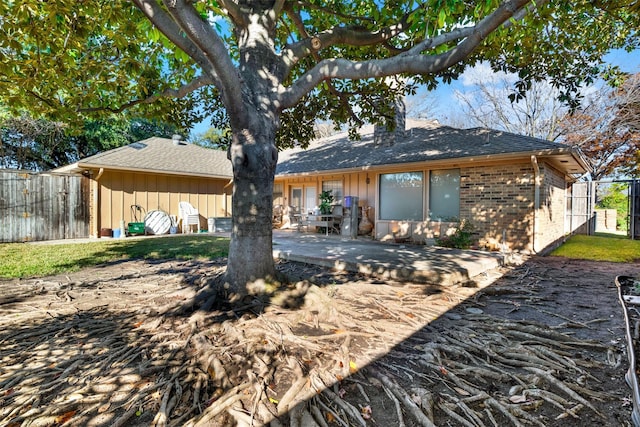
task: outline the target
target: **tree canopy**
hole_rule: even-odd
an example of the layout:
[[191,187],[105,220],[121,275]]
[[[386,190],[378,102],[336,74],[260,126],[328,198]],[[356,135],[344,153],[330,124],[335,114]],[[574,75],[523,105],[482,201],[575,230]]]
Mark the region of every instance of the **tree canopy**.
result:
[[[0,51],[1,98],[14,109],[26,108],[53,118],[71,118],[135,109],[163,117],[177,113],[184,125],[211,113],[218,128],[226,128],[230,99],[238,96],[238,71],[244,61],[253,60],[249,44],[262,45],[278,57],[269,70],[277,80],[272,95],[283,113],[279,142],[284,145],[311,139],[316,118],[358,126],[365,120],[379,120],[381,101],[397,90],[413,91],[418,83],[432,88],[457,77],[467,65],[486,59],[494,69],[515,72],[521,77],[516,87],[525,91],[536,78],[547,77],[562,89],[563,100],[571,100],[579,83],[597,76],[601,55],[613,46],[637,46],[632,29],[637,27],[636,2],[597,2],[499,1],[465,2],[453,1],[331,2],[327,3],[279,1],[246,2],[126,0],[83,2],[64,0],[46,2],[9,0],[0,5],[1,26]],[[374,78],[392,75],[411,76],[393,88]],[[251,25],[269,26],[262,41],[251,32]],[[185,104],[194,108],[186,114]]]
[[624,176],[638,176],[640,166],[638,154],[640,150],[640,128],[636,127],[633,110],[633,99],[639,75],[626,76],[618,87],[612,88],[605,86],[590,95],[590,99],[574,111],[567,113],[559,123],[559,129],[562,135],[561,142],[580,148],[590,161],[592,168],[591,177],[596,181],[607,177]]
[[456,91],[455,95],[462,108],[451,113],[458,114],[452,119],[465,124],[465,127],[481,126],[544,139],[554,141],[559,137],[558,122],[568,111],[568,107],[558,99],[559,91],[551,86],[547,80],[536,81],[531,84],[524,97],[511,101],[508,96],[513,94],[513,84],[517,79],[517,75],[501,73],[496,73],[488,76],[484,67],[479,67],[477,73],[470,76],[471,88],[463,91]]
[[430,88],[457,77],[467,65],[487,61],[494,70],[517,73],[516,99],[537,79],[548,78],[559,90],[561,99],[573,105],[580,85],[598,76],[602,55],[612,47],[637,47],[634,29],[638,27],[638,3],[634,1],[592,1],[502,0],[465,1],[445,0],[340,1],[242,0],[120,0],[74,1],[9,0],[0,3],[0,101],[15,109],[24,109],[55,118],[81,118],[133,109],[151,117],[174,117],[187,125],[204,114],[212,114],[215,128],[232,130],[228,155],[235,171],[232,207],[234,223],[227,268],[227,289],[240,292],[247,282],[276,274],[272,256],[271,210],[274,174],[279,148],[308,142],[314,135],[314,124],[318,119],[349,124],[354,133],[364,121],[380,122],[389,119],[393,100],[423,84]]
[[154,136],[169,137],[180,131],[175,125],[141,118],[130,119],[122,118],[110,118],[98,120],[87,120],[72,127],[66,123],[40,118],[36,119],[24,114],[17,117],[0,117],[0,167],[4,168],[42,171],[66,165],[100,152]]

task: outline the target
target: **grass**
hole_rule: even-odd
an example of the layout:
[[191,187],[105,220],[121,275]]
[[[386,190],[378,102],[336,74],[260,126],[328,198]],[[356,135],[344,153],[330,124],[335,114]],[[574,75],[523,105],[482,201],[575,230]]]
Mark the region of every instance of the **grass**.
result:
[[640,240],[630,240],[627,236],[613,234],[599,233],[593,236],[581,235],[576,235],[571,237],[562,245],[551,253],[552,256],[558,256],[577,259],[617,262],[624,263],[637,262],[640,258]]
[[85,243],[41,244],[12,243],[0,245],[0,278],[19,278],[36,277],[76,271],[86,267],[132,259],[211,259],[228,256],[229,239],[206,235],[190,235],[186,236],[174,236],[133,239],[96,240]]

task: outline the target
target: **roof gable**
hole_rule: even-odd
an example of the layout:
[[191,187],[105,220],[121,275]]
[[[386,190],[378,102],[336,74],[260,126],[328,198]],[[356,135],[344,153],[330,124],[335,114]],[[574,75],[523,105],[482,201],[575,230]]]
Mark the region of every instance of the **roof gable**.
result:
[[224,178],[231,178],[233,175],[231,163],[228,159],[225,151],[209,149],[192,144],[165,138],[152,137],[88,157],[80,160],[76,164],[57,169],[57,171],[75,171],[92,168],[99,168],[164,173],[188,176],[204,176]]
[[[346,132],[315,141],[305,150],[297,148],[280,152],[276,175],[289,175],[318,172],[368,168],[378,166],[395,165],[442,160],[490,158],[520,154],[524,156],[535,154],[552,156],[559,155],[574,157],[576,153],[569,146],[536,138],[483,128],[459,129],[439,125],[431,121],[409,119],[404,137],[396,140],[393,146],[375,145],[373,138],[373,125],[361,128],[361,141],[350,141]],[[566,173],[585,173],[584,166],[577,160],[573,160],[572,171],[567,168]]]

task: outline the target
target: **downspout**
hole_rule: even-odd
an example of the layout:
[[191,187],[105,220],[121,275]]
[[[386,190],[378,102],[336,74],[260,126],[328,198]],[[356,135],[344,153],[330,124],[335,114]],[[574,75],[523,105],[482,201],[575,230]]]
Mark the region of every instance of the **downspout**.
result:
[[536,156],[531,154],[531,161],[534,171],[534,199],[533,222],[532,245],[532,249],[534,253],[537,253],[536,245],[537,243],[536,235],[538,231],[538,214],[540,207],[540,171]]
[[98,215],[100,210],[99,207],[99,186],[98,182],[104,172],[104,168],[100,168],[99,172],[92,182],[93,190],[93,204],[90,215],[94,218],[94,229],[93,231],[94,235],[90,237],[98,238],[100,235],[100,219]]

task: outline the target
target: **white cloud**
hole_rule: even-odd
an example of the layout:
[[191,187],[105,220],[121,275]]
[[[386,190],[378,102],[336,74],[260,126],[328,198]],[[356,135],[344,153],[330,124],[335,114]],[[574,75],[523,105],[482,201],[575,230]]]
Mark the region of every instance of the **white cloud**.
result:
[[466,87],[475,86],[480,83],[491,86],[505,81],[505,79],[510,82],[514,82],[518,79],[516,75],[509,75],[503,72],[494,72],[488,63],[483,62],[475,66],[466,68],[459,79],[461,81],[462,85]]

